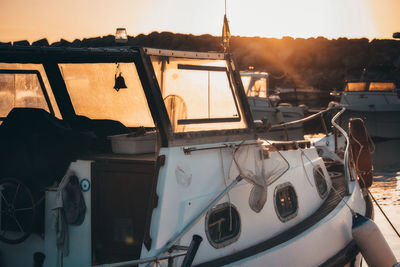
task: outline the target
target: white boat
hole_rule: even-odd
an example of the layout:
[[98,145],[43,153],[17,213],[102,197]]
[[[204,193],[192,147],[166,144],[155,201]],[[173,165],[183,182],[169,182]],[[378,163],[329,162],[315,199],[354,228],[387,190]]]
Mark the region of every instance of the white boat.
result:
[[[0,46],[0,143],[0,194],[0,266],[128,266],[149,264],[167,266],[339,266],[359,264],[359,250],[352,237],[352,211],[372,217],[372,204],[357,180],[357,173],[348,159],[348,147],[339,144],[335,135],[331,134],[317,141],[271,141],[258,139],[239,73],[229,54],[189,52],[141,48],[44,48]],[[345,156],[341,159],[335,152],[340,150]]]
[[361,117],[365,119],[366,125],[369,133],[374,141],[385,141],[400,138],[400,104],[399,91],[396,87],[394,82],[386,81],[347,81],[344,91],[340,95],[340,105],[347,108],[347,110],[341,119],[343,127],[347,127],[346,123],[350,117]]
[[[279,95],[271,94],[269,91],[269,78],[268,73],[261,72],[244,71],[240,73],[244,89],[248,98],[250,109],[254,120],[261,121],[265,124],[275,125],[304,118],[305,106],[293,106],[287,103],[279,103],[280,99]],[[272,129],[264,134],[263,133],[260,137],[272,140],[297,140],[304,139],[304,134],[302,124],[300,123],[295,125],[292,125],[285,130],[279,129]]]

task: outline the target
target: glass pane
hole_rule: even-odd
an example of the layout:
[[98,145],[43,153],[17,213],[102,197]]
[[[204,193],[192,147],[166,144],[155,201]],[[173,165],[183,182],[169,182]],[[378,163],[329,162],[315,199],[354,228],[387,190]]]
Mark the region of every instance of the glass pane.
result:
[[257,78],[254,83],[254,84],[251,89],[250,94],[251,96],[258,97],[266,98],[266,79],[264,78]]
[[0,102],[0,116],[5,118],[12,108],[17,107],[21,107],[40,108],[49,111],[49,109],[44,97],[42,89],[39,82],[36,74],[16,74],[0,73],[0,88],[2,96]]
[[251,77],[247,76],[241,76],[241,80],[242,80],[243,87],[247,95],[247,96],[251,96],[250,94],[252,93],[248,90],[250,89],[249,87],[251,79]]
[[222,60],[209,60],[183,59],[159,57],[152,57],[153,65],[170,119],[173,128],[175,132],[181,132],[205,130],[216,130],[225,129],[244,128],[245,124],[239,111],[236,98],[232,89],[226,67],[226,62]]
[[5,73],[0,73],[0,117],[6,117],[12,108],[17,107],[41,108],[49,112],[50,110],[44,96],[39,80],[38,74],[34,73],[13,73],[13,70],[38,71],[43,83],[56,117],[61,118],[61,116],[47,78],[46,74],[42,65],[30,64],[14,64],[0,63],[0,69],[8,71]]
[[15,88],[14,75],[12,74],[0,74],[0,117],[6,117],[7,115],[10,111],[15,105]]
[[392,82],[371,82],[369,87],[369,91],[393,91],[395,88],[395,84]]
[[292,186],[284,186],[284,187],[277,190],[276,189],[275,198],[275,205],[278,217],[283,221],[286,221],[292,218],[296,215],[298,207],[297,200],[297,196]]
[[366,82],[350,82],[352,83],[347,83],[345,90],[346,91],[365,91],[366,87]]
[[209,102],[210,106],[209,118],[238,118],[239,116],[238,111],[232,91],[229,84],[228,75],[226,72],[209,72],[210,96]]
[[[60,68],[66,84],[74,108],[77,115],[82,115],[94,119],[107,119],[119,121],[128,127],[135,127],[139,126],[154,127],[154,124],[141,83],[134,63],[119,63],[119,67],[116,63],[96,63],[90,64],[87,63],[83,64],[60,64]],[[118,91],[113,88],[119,73],[121,73],[127,88],[122,88]]]

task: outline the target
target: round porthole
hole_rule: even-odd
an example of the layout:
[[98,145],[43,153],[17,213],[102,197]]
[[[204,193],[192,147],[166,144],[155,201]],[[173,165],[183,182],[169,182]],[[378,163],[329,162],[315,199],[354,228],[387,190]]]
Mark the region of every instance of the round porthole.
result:
[[319,166],[314,168],[314,179],[317,191],[321,198],[324,199],[326,196],[328,192],[328,188],[324,173],[321,167]]
[[293,218],[297,215],[298,207],[298,202],[296,193],[294,187],[288,182],[277,186],[274,193],[274,198],[275,210],[278,217],[283,223]]
[[229,203],[223,203],[213,208],[207,213],[205,221],[205,230],[207,238],[210,244],[215,248],[221,248],[233,243],[239,238],[241,229],[241,223],[239,214],[235,206]]

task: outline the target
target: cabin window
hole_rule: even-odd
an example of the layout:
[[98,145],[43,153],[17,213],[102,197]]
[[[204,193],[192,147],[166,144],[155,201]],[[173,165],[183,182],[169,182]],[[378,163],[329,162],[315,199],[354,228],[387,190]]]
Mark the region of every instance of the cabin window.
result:
[[50,86],[45,73],[44,69],[41,65],[31,64],[8,64],[0,63],[0,123],[14,107],[40,108],[45,110],[60,118],[60,113],[57,107],[54,96],[50,90]]
[[259,77],[247,76],[243,75],[241,77],[244,89],[248,97],[253,97],[266,98],[267,96],[267,79],[263,77]]
[[276,187],[274,196],[275,202],[275,210],[277,214],[279,219],[283,222],[285,222],[293,218],[297,215],[298,207],[298,205],[297,196],[293,186],[289,183],[285,183]]
[[369,86],[369,91],[392,91],[396,88],[394,83],[392,82],[371,82]]
[[213,130],[245,128],[246,126],[238,104],[235,92],[225,60],[207,60],[185,59],[158,57],[152,57],[153,65],[159,84],[174,132],[182,132],[208,130]]
[[240,217],[236,207],[229,203],[223,203],[213,208],[207,213],[205,222],[207,222],[205,226],[207,238],[211,245],[216,248],[221,248],[233,243],[238,239],[240,235],[241,227]]
[[366,82],[350,82],[352,83],[348,82],[346,86],[345,91],[365,91],[366,89],[366,84],[367,86]]
[[[74,108],[77,115],[82,115],[92,119],[106,119],[119,121],[128,127],[136,127],[140,126],[151,127],[155,127],[142,86],[134,63],[86,63],[84,64],[60,64],[60,69],[64,79]],[[116,79],[121,74],[124,79],[126,88],[115,89]]]
[[324,173],[321,167],[319,166],[314,169],[314,178],[317,191],[321,198],[324,199],[326,196],[328,192],[328,188]]

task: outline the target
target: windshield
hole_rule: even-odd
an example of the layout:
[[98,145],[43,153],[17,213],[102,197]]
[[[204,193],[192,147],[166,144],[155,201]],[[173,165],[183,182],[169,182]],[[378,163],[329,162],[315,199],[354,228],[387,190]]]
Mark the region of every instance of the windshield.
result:
[[346,86],[345,91],[365,91],[366,87],[366,82],[348,82]]
[[[60,64],[60,69],[64,79],[74,108],[77,115],[82,115],[92,119],[107,119],[119,121],[128,127],[136,127],[140,126],[151,127],[155,127],[140,80],[134,63],[86,63],[84,64]],[[115,88],[117,83],[121,83],[120,74],[127,88]]]
[[46,74],[42,65],[38,64],[24,64],[14,63],[12,64],[0,63],[0,118],[6,117],[11,110],[16,107],[25,108],[39,108],[47,111],[59,118],[61,117],[55,101],[54,95],[52,93]]
[[248,97],[255,97],[266,98],[267,96],[267,79],[262,77],[258,77],[248,76],[243,75],[241,77],[244,89]]
[[188,59],[152,56],[153,65],[174,132],[179,132],[228,129],[245,128],[244,120],[239,108],[231,80],[231,78],[224,60],[210,60]]
[[369,91],[391,91],[395,90],[395,84],[392,82],[371,82],[369,87]]
[[360,91],[391,91],[395,90],[396,86],[395,86],[394,82],[348,82],[346,86],[345,91],[355,91],[353,92]]

